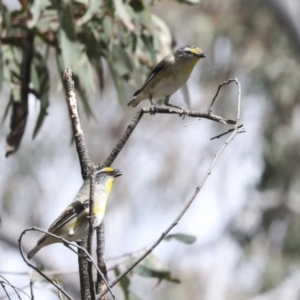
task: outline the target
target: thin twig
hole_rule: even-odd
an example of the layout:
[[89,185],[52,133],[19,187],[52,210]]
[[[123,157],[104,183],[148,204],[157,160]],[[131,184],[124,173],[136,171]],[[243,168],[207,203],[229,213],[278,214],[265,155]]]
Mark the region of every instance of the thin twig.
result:
[[[235,125],[237,121],[229,119],[225,119],[220,116],[215,115],[210,112],[212,111],[203,112],[186,110],[184,114],[186,116],[192,117],[195,118],[202,118],[214,121],[219,123],[231,125]],[[156,107],[155,115],[158,114],[178,114],[180,117],[182,114],[182,110],[180,109],[160,107]],[[151,114],[151,108],[144,108],[142,109],[143,113],[147,113]]]
[[[188,202],[185,206],[172,224],[162,233],[160,237],[142,256],[131,266],[124,272],[117,277],[110,285],[111,288],[116,284],[134,268],[152,252],[160,243],[164,238],[178,223],[182,217],[186,212],[195,199],[198,194],[202,188],[208,177],[211,173],[214,166],[222,153],[225,149],[226,147],[243,128],[238,128],[236,127],[235,129],[227,140],[215,156],[214,160],[213,160],[208,169],[199,186],[196,188],[194,193]],[[105,289],[100,295],[97,295],[97,299],[101,299],[102,295],[103,295],[109,290]]]
[[31,300],[34,300],[34,293],[33,286],[34,282],[32,277],[32,273],[30,269],[29,274],[30,272],[30,286]]
[[[61,237],[51,233],[43,230],[35,227],[27,229],[23,230],[20,236],[18,241],[19,243],[19,250],[24,261],[28,266],[35,270],[42,276],[56,287],[56,288],[61,290],[61,291],[68,299],[72,299],[63,289],[53,283],[50,278],[37,268],[35,267],[31,264],[29,262],[25,257],[22,248],[22,244],[21,246],[23,235],[27,234],[26,233],[26,232],[33,231],[38,231],[49,235],[54,237],[62,242],[65,246],[69,245],[68,249],[70,246],[75,247],[82,250],[85,255],[87,256],[90,261],[92,261],[95,267],[99,273],[103,276],[97,265],[93,259],[91,255],[90,256],[86,249],[80,246]],[[107,288],[109,288],[110,292],[114,298],[114,295],[108,285],[107,281],[104,282],[107,284]]]
[[[63,300],[62,295],[60,290],[58,290],[58,296],[60,300]],[[59,287],[59,283],[57,279],[55,277],[54,281]]]
[[[199,186],[195,189],[194,193],[172,224],[166,229],[152,246],[134,263],[126,270],[115,279],[110,285],[111,288],[121,280],[125,276],[132,270],[153,251],[161,242],[170,231],[178,224],[182,217],[186,212],[194,201],[196,197],[202,188],[207,179],[211,173],[213,168],[223,152],[227,146],[234,138],[238,133],[244,132],[245,128],[244,126],[235,125],[233,130],[230,136],[222,146],[215,156],[203,178]],[[224,83],[219,86],[217,93],[213,100],[214,101],[218,95],[220,89],[224,84],[228,84],[234,81],[239,85],[239,91],[237,108],[237,121],[233,121],[234,124],[236,124],[239,119],[240,111],[241,94],[240,89],[240,83],[235,79]],[[106,293],[107,293],[108,289],[106,288],[103,292],[97,295],[98,300]],[[210,114],[210,112],[207,113]]]
[[[24,232],[23,230],[18,240],[19,244],[19,250],[22,257],[25,263],[30,267],[36,271],[49,282],[62,292],[67,298],[68,299],[73,300],[73,298],[66,292],[56,284],[47,276],[41,271],[37,268],[32,265],[25,257],[22,247],[22,241],[23,235],[24,235],[29,231],[33,231],[35,230],[40,231],[46,233],[48,232],[46,232],[37,228],[33,228],[29,229],[25,229]],[[56,237],[55,235],[48,233],[49,234]],[[63,240],[65,239],[58,237],[59,238]],[[67,241],[66,241],[67,243],[69,242]]]
[[[25,295],[30,299],[31,299],[29,295],[25,292],[22,289],[22,288],[19,288],[11,284],[6,278],[1,275],[0,276],[3,280],[0,280],[0,282],[3,288],[7,293],[6,293],[10,300],[10,297],[7,291],[6,290],[5,285],[10,286],[14,291],[20,300],[21,300],[21,296],[20,296],[19,292],[21,292]],[[5,299],[7,298],[1,297],[0,299]],[[24,288],[28,287],[26,286],[24,287],[23,288]]]
[[[238,86],[238,94],[237,109],[236,120],[236,124],[238,124],[240,118],[241,100],[241,87],[240,83],[237,78],[235,78],[222,83],[219,87],[216,95],[213,100],[214,101],[218,94],[221,87],[225,85],[226,84],[230,84],[231,82],[235,82]],[[210,139],[211,140],[219,138],[235,130],[235,125],[234,128],[228,130],[228,131],[218,135]],[[239,128],[243,127],[244,129],[243,133],[244,132],[246,131],[244,125],[239,125],[238,128]],[[213,102],[211,105],[212,106]]]
[[[0,281],[0,283],[8,299],[11,299],[9,294],[7,290],[6,289],[5,285],[3,281]],[[3,297],[1,298],[0,299],[6,299]]]
[[218,96],[221,89],[224,85],[228,85],[233,82],[236,82],[237,84],[237,79],[230,79],[226,81],[224,81],[224,82],[220,84],[214,97],[212,100],[211,104],[209,108],[209,110],[210,112],[212,107],[214,103],[214,102]]
[[[51,276],[60,275],[71,275],[76,274],[78,273],[78,269],[69,271],[51,270],[47,271],[46,270],[42,271],[47,275]],[[0,274],[12,275],[19,276],[28,276],[28,272],[16,272],[4,271],[0,271]]]
[[[228,131],[218,135],[214,137],[210,138],[210,140],[213,140],[221,137],[235,130],[235,128],[232,128],[228,130]],[[239,129],[242,128],[243,126],[245,130],[245,126],[243,124],[236,127]],[[242,131],[245,132],[245,131],[246,130]]]

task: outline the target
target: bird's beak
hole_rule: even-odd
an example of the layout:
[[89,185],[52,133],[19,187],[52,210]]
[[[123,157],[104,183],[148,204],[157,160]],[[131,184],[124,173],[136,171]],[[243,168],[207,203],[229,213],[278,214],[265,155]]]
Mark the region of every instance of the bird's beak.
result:
[[117,169],[115,169],[113,175],[114,177],[118,177],[122,175],[121,171]]
[[207,56],[203,53],[202,53],[200,54],[199,55],[200,58],[205,58]]

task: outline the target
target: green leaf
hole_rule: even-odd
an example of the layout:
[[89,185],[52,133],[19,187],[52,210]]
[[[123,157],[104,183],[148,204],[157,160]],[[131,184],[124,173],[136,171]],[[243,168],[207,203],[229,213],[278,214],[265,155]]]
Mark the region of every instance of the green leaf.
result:
[[[124,84],[124,80],[120,77],[120,73],[118,74],[116,70],[113,68],[115,68],[117,64],[111,65],[113,64],[109,63],[109,67],[111,75],[115,85],[118,97],[120,103],[124,103],[123,104],[127,102],[126,92]],[[119,69],[118,67],[118,72],[122,71],[120,69],[123,64],[119,63],[118,64],[120,67]]]
[[160,37],[163,37],[164,41],[164,45],[165,44],[169,45],[170,49],[171,49],[172,40],[173,38],[168,26],[166,24],[162,19],[157,16],[152,14],[152,21],[155,25],[157,28],[159,32]]
[[2,125],[5,120],[8,114],[9,109],[11,106],[13,101],[12,96],[12,92],[11,92],[9,100],[5,108],[4,113],[2,119]]
[[37,23],[41,14],[43,6],[42,5],[42,0],[34,0],[33,4],[30,9],[31,16],[32,16],[31,20],[27,21],[27,25],[29,29],[30,29],[36,26]]
[[58,10],[58,15],[60,24],[59,33],[60,43],[60,47],[64,64],[65,67],[69,65],[74,73],[79,73],[80,69],[79,67],[80,53],[77,42],[77,38],[70,5],[66,2],[62,1]]
[[3,13],[3,17],[6,31],[6,35],[9,36],[11,27],[11,14],[6,8],[5,6],[2,15]]
[[[96,119],[89,104],[89,102],[85,88],[81,85],[79,78],[74,72],[73,74],[73,78],[76,90],[78,93],[82,101],[84,110],[87,115],[87,116],[91,116],[95,119]],[[56,55],[56,59],[58,70],[61,80],[62,86],[64,86],[63,73],[64,75],[64,65],[61,53],[59,50],[57,50]]]
[[131,60],[129,56],[126,51],[122,48],[117,46],[114,46],[113,50],[113,54],[115,58],[123,63],[126,68],[130,71],[132,71],[133,68]]
[[95,76],[93,68],[89,59],[86,52],[85,52],[81,54],[80,65],[81,70],[85,70],[80,72],[79,71],[78,76],[80,81],[82,85],[87,90],[91,92],[95,92],[96,88],[95,83]]
[[180,3],[182,3],[190,5],[194,5],[200,3],[200,0],[174,0]]
[[49,97],[50,85],[49,74],[46,62],[41,54],[36,51],[34,54],[32,66],[31,81],[34,87],[34,89],[37,93],[37,96],[40,102],[40,111],[34,130],[33,137],[34,139],[41,126],[47,113],[47,109],[49,105]]
[[[122,290],[123,290],[124,294],[125,300],[131,300],[131,298],[129,296],[130,292],[129,291],[130,281],[128,277],[126,276],[124,276],[119,282],[120,285]],[[114,270],[116,277],[118,277],[121,273],[118,267],[117,266]]]
[[105,16],[102,23],[103,27],[103,32],[101,36],[101,40],[103,41],[105,45],[108,45],[112,37],[113,33],[113,22],[110,16]]
[[154,25],[151,19],[151,15],[144,2],[145,1],[140,0],[136,0],[134,1],[130,1],[128,6],[127,4],[128,13],[129,12],[131,17],[136,23],[140,24],[145,28],[153,32],[155,31]]
[[99,13],[100,11],[101,13],[101,7],[103,3],[103,1],[101,0],[90,0],[89,3],[88,7],[84,15],[77,21],[77,25],[80,26],[81,26],[91,20],[94,16],[94,15]]
[[3,57],[2,52],[1,41],[0,44],[0,92],[2,88],[3,76],[4,78],[3,70],[3,66],[4,68],[3,63]]
[[169,281],[175,283],[179,283],[181,282],[177,279],[172,277],[170,273],[169,269],[160,262],[157,257],[152,254],[151,254],[145,258],[138,266],[133,269],[133,272],[143,277],[148,277],[157,278],[160,280],[158,281],[164,280]]
[[196,241],[196,237],[191,235],[183,234],[169,234],[171,235],[167,235],[164,239],[165,241],[169,241],[173,239],[174,239],[183,243],[188,244],[192,244]]
[[[131,17],[126,6],[123,2],[123,0],[114,0],[115,10],[115,15],[120,18],[120,19],[130,32],[135,30],[135,26],[132,21]],[[135,2],[134,0],[133,2]]]
[[82,86],[78,76],[77,75],[73,73],[73,78],[75,86],[76,92],[78,92],[79,95],[82,101],[84,110],[87,116],[89,117],[91,116],[95,121],[96,119],[96,117],[94,115],[90,105],[89,102],[87,95],[87,92],[84,86]]

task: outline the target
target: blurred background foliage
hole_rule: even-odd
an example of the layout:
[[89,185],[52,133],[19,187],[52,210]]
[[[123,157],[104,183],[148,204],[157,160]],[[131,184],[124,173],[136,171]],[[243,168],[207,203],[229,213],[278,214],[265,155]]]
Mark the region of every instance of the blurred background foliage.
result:
[[[183,5],[175,1],[36,1],[21,1],[15,10],[3,1],[1,12],[1,56],[0,81],[2,88],[0,106],[6,118],[1,129],[2,141],[8,128],[8,117],[14,118],[13,105],[22,101],[22,59],[25,49],[31,49],[23,43],[34,36],[29,90],[24,91],[34,96],[28,99],[29,117],[21,127],[27,125],[22,146],[17,154],[8,160],[1,159],[2,210],[1,251],[9,249],[12,253],[0,267],[14,269],[10,262],[16,259],[15,243],[21,230],[34,224],[46,228],[67,203],[81,183],[75,150],[70,153],[70,129],[61,82],[62,69],[69,64],[77,76],[76,86],[81,102],[81,117],[91,155],[96,162],[101,162],[111,150],[136,111],[125,107],[132,94],[145,78],[156,61],[168,54],[171,48],[187,44],[194,44],[202,48],[207,58],[197,66],[188,84],[192,109],[205,110],[220,83],[232,77],[238,77],[243,87],[242,121],[248,128],[247,133],[236,139],[216,169],[194,207],[178,227],[178,231],[197,236],[197,242],[187,246],[177,242],[163,243],[152,258],[143,265],[121,285],[127,299],[173,299],[253,299],[257,300],[278,299],[298,299],[299,292],[300,238],[299,172],[300,70],[300,4],[298,0],[236,1],[201,0],[201,2],[189,1]],[[196,185],[217,148],[207,140],[224,129],[204,120],[183,130],[182,121],[169,118],[149,118],[144,119],[115,163],[125,174],[117,183],[106,220],[107,257],[115,256],[140,249],[160,235]],[[225,117],[235,117],[236,88],[232,86],[222,91],[214,112]],[[60,261],[56,258],[49,261],[62,269],[70,268],[74,264]],[[124,261],[110,276],[115,277],[125,265]],[[154,273],[156,279],[164,274],[166,281],[149,280]],[[74,283],[66,287],[74,293],[77,279],[74,275]],[[56,191],[63,178],[68,178],[68,183]],[[44,249],[44,257],[51,257],[51,249]],[[35,134],[40,130],[35,141],[31,140],[30,130]],[[15,267],[16,272],[24,269],[20,261]],[[173,98],[182,102],[182,95],[178,92]],[[164,265],[155,269],[158,257]],[[46,262],[41,253],[40,261],[48,267]],[[21,282],[18,276],[10,281]],[[53,205],[53,198],[60,204]],[[20,219],[18,226],[13,219]]]

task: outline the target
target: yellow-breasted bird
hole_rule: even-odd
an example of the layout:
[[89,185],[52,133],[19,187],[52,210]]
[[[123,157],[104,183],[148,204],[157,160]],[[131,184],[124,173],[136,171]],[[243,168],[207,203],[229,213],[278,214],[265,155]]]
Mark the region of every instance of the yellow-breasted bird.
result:
[[[63,238],[69,241],[74,241],[79,240],[88,235],[89,227],[89,208],[90,186],[90,179],[84,180],[84,182],[73,201],[52,224],[49,228],[48,232]],[[122,175],[119,170],[108,167],[103,168],[103,169],[96,171],[95,178],[94,210],[94,227],[99,226],[104,216],[106,209],[107,201],[113,185],[115,178]],[[51,244],[61,242],[61,240],[47,234],[45,234],[37,243],[37,244],[28,254],[28,259],[32,258],[41,248]]]
[[151,103],[151,107],[155,109],[152,99],[157,98],[164,98],[164,105],[184,110],[186,109],[169,103],[170,96],[176,92],[189,78],[195,65],[200,59],[205,57],[205,55],[199,47],[186,45],[176,50],[161,60],[152,71],[142,87],[134,93],[133,98],[128,104],[128,106],[136,106],[143,100],[149,99]]

